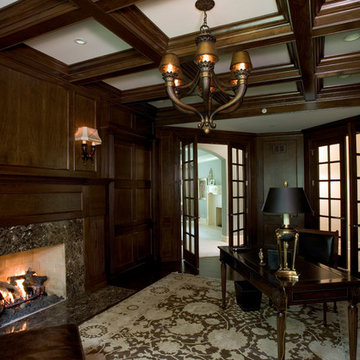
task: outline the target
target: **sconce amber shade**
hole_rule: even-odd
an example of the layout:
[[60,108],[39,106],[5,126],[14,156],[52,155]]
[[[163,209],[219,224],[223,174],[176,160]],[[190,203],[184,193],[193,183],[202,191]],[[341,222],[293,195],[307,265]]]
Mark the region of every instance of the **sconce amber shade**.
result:
[[85,126],[83,127],[79,127],[76,132],[75,135],[75,141],[87,141],[92,143],[92,145],[97,146],[95,145],[100,145],[102,142],[99,136],[98,131],[97,129],[91,128]]
[[180,73],[180,63],[179,59],[176,54],[170,53],[168,53],[163,56],[159,67],[159,71],[163,74],[167,72],[174,73]]
[[238,51],[233,54],[230,69],[232,71],[242,70],[246,70],[250,71],[252,68],[251,60],[249,55],[248,52],[244,51]]

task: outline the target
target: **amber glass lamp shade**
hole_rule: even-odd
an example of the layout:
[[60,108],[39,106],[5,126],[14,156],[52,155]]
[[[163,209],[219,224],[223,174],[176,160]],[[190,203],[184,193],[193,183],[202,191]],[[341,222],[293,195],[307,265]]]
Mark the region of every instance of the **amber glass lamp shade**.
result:
[[166,53],[162,58],[159,68],[160,72],[163,74],[167,72],[172,73],[180,73],[180,63],[179,59],[177,55],[172,53]]
[[197,48],[197,49],[194,60],[195,63],[208,62],[216,63],[218,61],[218,57],[216,51],[216,46],[214,41],[202,41],[198,43]]
[[245,70],[250,71],[252,68],[252,66],[249,54],[245,51],[238,51],[233,54],[231,63],[230,68],[231,71]]

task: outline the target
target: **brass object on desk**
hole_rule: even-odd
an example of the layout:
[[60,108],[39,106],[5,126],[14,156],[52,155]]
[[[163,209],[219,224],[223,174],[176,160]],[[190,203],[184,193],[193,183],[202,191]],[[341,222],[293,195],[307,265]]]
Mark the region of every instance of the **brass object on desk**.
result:
[[[285,180],[283,188],[270,188],[265,202],[263,206],[262,211],[266,213],[282,214],[283,218],[283,225],[275,231],[277,241],[279,258],[279,268],[275,274],[278,278],[292,279],[297,280],[299,277],[295,269],[295,260],[297,253],[298,237],[299,237],[298,233],[294,228],[290,226],[290,215],[308,212],[313,212],[303,189],[301,188],[294,188],[288,187],[288,182]],[[292,255],[291,268],[289,268],[288,261],[288,252],[290,244],[293,244],[292,251]]]
[[[279,256],[279,269],[275,273],[276,277],[297,280],[299,276],[295,269],[296,249],[297,251],[298,239],[299,235],[296,229],[292,228],[289,226],[284,226],[276,230],[276,236],[278,248]],[[291,263],[291,267],[289,267],[288,260],[289,243],[293,243],[292,250]]]

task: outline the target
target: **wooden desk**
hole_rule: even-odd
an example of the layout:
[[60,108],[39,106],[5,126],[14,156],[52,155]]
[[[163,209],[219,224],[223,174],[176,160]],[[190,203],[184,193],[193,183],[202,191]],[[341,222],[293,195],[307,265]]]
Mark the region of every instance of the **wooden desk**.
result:
[[266,266],[259,266],[259,260],[258,253],[251,250],[243,250],[239,252],[235,252],[229,246],[220,246],[221,275],[222,291],[222,306],[226,309],[226,266],[228,265],[240,274],[259,290],[270,298],[277,310],[278,360],[285,360],[285,342],[286,312],[287,306],[314,303],[320,303],[334,301],[348,301],[349,338],[350,356],[350,360],[356,360],[357,336],[357,304],[360,293],[360,280],[352,276],[347,272],[342,271],[321,265],[317,265],[307,262],[299,257],[296,260],[296,264],[295,268],[300,275],[299,280],[295,283],[278,279],[270,269]]

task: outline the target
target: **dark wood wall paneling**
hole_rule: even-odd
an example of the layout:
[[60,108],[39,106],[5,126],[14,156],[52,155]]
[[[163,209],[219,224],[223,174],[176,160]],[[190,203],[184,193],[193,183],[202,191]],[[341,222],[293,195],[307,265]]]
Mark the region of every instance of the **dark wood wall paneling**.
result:
[[157,231],[159,242],[159,246],[157,250],[159,258],[164,262],[181,262],[181,256],[180,221],[180,179],[179,156],[179,142],[174,131],[170,129],[161,129],[156,131],[157,145],[157,165],[156,172],[158,176],[157,181],[157,202],[158,206],[157,227]]
[[30,70],[15,63],[8,65],[4,59],[0,59],[0,131],[2,138],[0,145],[0,201],[2,205],[0,211],[0,226],[5,226],[80,218],[84,218],[84,244],[86,251],[85,261],[86,267],[86,288],[89,290],[106,284],[104,237],[107,218],[106,200],[107,190],[107,181],[99,179],[101,147],[96,148],[98,153],[94,162],[84,163],[81,158],[81,144],[74,141],[74,134],[78,126],[100,127],[102,118],[107,115],[100,112],[107,106],[99,98],[86,93],[81,89]]
[[[275,235],[275,229],[282,225],[282,219],[281,215],[276,215],[264,214],[261,210],[270,187],[283,187],[284,181],[288,181],[289,187],[304,187],[304,166],[303,143],[303,138],[302,134],[288,135],[290,134],[279,135],[258,136],[257,141],[257,180],[258,196],[257,201],[258,231],[258,245],[269,244],[276,244]],[[291,224],[302,226],[304,225],[304,219],[303,215],[291,218]]]
[[109,270],[111,278],[116,276],[145,263],[153,260],[153,155],[152,122],[148,118],[130,112],[120,107],[114,106],[110,108],[108,136],[112,145],[112,163],[113,168],[112,175],[114,179],[110,189],[109,200],[113,213],[112,223],[113,229],[110,239],[110,266]]

